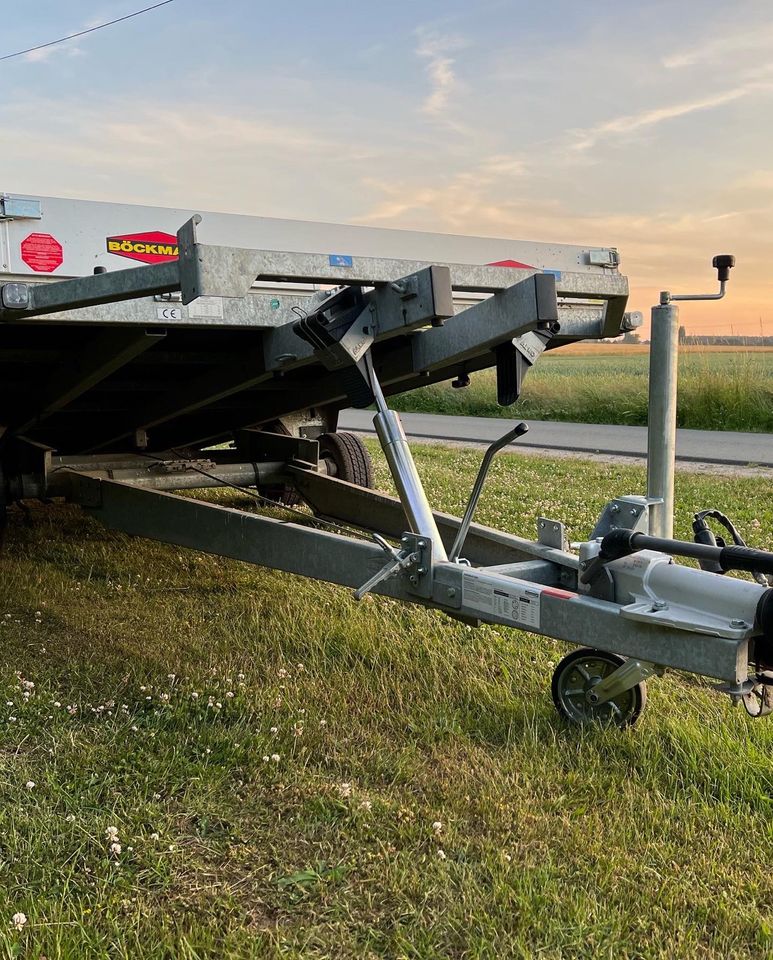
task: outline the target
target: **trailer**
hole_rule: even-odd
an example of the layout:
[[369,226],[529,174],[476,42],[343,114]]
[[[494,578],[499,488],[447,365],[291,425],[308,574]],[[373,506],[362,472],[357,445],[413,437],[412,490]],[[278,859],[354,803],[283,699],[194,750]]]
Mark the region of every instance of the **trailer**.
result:
[[[493,456],[527,430],[520,422],[486,452],[463,518],[440,514],[427,501],[398,417],[388,406],[388,396],[449,378],[462,389],[476,370],[495,367],[498,401],[504,408],[517,402],[527,372],[544,352],[571,341],[617,336],[641,322],[626,311],[628,289],[616,249],[447,236],[149,208],[2,194],[0,212],[0,511],[23,499],[64,497],[114,529],[346,586],[360,599],[370,592],[429,607],[471,624],[496,623],[581,645],[556,667],[551,690],[560,715],[572,722],[634,723],[645,704],[647,678],[673,668],[708,677],[755,716],[773,709],[773,555],[702,535],[696,544],[651,535],[650,512],[663,507],[663,499],[625,494],[611,500],[587,540],[569,550],[561,519],[540,517],[535,541],[474,524],[475,509]],[[337,431],[338,413],[347,406],[375,407],[374,424],[399,497],[375,492],[368,453],[358,437]],[[289,511],[291,518],[231,509],[175,492],[224,485],[247,491],[264,505]],[[721,576],[728,570],[752,571],[757,582]],[[696,557],[703,570],[677,564],[674,557]]]

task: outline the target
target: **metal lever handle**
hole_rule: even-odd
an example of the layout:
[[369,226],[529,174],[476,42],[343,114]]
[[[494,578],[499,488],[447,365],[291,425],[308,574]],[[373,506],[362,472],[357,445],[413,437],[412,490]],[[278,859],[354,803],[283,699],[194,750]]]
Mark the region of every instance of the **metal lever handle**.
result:
[[449,561],[454,562],[459,558],[491,465],[494,457],[500,450],[528,432],[528,425],[522,422],[490,445],[484,454],[470,497],[465,513],[448,557]]
[[413,552],[406,553],[394,551],[391,558],[380,570],[354,591],[354,598],[359,601],[380,583],[391,578],[418,561],[419,555]]

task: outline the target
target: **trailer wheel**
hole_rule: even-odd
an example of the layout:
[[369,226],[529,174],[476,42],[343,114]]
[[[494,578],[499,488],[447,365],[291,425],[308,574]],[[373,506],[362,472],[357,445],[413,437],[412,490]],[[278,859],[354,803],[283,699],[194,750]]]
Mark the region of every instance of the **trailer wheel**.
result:
[[347,432],[325,433],[319,437],[320,457],[327,462],[328,474],[342,480],[370,489],[374,488],[374,480],[372,463],[369,453],[359,437]]
[[645,706],[647,698],[646,685],[643,681],[604,704],[592,704],[586,695],[594,686],[624,663],[625,659],[617,654],[586,648],[572,652],[561,660],[554,671],[551,687],[553,701],[560,716],[566,721],[579,725],[594,723],[604,723],[625,727],[635,723]]

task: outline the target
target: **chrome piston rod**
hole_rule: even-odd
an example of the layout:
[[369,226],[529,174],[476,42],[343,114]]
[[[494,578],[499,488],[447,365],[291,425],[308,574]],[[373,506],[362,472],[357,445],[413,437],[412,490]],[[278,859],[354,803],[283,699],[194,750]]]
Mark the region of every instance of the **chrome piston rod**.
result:
[[374,417],[373,423],[383,450],[411,531],[430,540],[432,544],[432,557],[435,562],[447,561],[447,554],[413,459],[399,416],[388,407],[368,354],[366,362],[371,386],[378,412]]

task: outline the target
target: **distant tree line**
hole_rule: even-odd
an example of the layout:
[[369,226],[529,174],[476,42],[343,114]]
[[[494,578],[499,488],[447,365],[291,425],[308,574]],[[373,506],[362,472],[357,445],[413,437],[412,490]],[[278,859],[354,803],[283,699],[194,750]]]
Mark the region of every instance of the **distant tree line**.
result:
[[684,326],[679,327],[679,343],[685,345],[691,345],[710,346],[714,345],[754,347],[759,346],[773,346],[773,336],[722,335],[688,335]]

